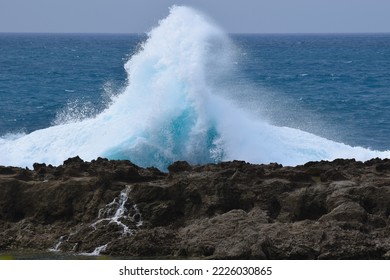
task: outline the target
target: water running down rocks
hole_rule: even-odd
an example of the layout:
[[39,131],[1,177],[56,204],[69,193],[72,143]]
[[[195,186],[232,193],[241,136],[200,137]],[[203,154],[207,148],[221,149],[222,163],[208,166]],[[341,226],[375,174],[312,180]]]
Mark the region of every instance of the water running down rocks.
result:
[[[304,259],[389,259],[390,165],[387,159],[369,159],[373,157],[389,158],[389,151],[379,151],[342,144],[299,129],[270,124],[231,97],[235,95],[220,84],[234,73],[236,48],[227,35],[197,11],[186,7],[173,7],[168,17],[149,33],[146,41],[125,65],[129,81],[121,93],[114,96],[105,109],[92,116],[64,118],[53,126],[28,133],[9,134],[0,138],[0,177],[0,251],[22,251],[29,249],[87,256],[100,255],[140,258],[213,258]],[[237,159],[255,163],[279,162],[265,165],[251,164]],[[299,166],[285,168],[281,164]],[[233,89],[241,93],[239,85]]]
[[312,162],[296,167],[283,167],[277,164],[265,165],[254,165],[239,161],[199,166],[192,166],[185,162],[176,162],[169,167],[169,173],[163,173],[154,168],[145,169],[134,165],[127,161],[110,161],[103,159],[85,162],[78,158],[72,158],[57,167],[36,164],[33,170],[9,167],[0,169],[0,251],[20,251],[33,250],[40,252],[55,249],[59,254],[92,256],[98,254],[114,257],[129,258],[199,258],[320,259],[390,259],[390,160],[371,160],[364,163],[351,160],[338,160],[331,162]]

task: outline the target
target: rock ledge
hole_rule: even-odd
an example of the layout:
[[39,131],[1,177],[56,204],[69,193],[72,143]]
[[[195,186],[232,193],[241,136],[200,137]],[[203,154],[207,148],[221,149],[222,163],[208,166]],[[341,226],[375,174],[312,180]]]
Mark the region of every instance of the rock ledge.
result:
[[90,255],[104,254],[114,256],[148,258],[257,259],[390,259],[390,160],[375,159],[365,162],[338,159],[332,162],[310,162],[302,166],[286,167],[277,164],[255,165],[240,161],[194,166],[182,161],[174,163],[168,168],[168,174],[153,168],[141,168],[128,161],[111,161],[99,158],[90,163],[76,157],[67,160],[58,167],[36,163],[33,170],[10,167],[0,167],[0,251],[33,249],[38,250],[48,250]]

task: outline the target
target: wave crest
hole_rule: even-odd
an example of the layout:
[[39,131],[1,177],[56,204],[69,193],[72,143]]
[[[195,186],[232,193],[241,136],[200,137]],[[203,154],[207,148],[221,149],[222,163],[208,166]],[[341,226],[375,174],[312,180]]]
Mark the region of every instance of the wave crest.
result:
[[15,139],[3,140],[0,147],[0,165],[30,166],[37,161],[58,165],[66,158],[78,155],[87,161],[100,156],[116,159],[128,159],[141,166],[153,166],[164,169],[175,160],[186,160],[193,164],[238,159],[258,163],[278,162],[283,164],[294,165],[313,160],[330,160],[338,157],[355,158],[362,160],[374,157],[389,157],[390,152],[373,151],[358,147],[352,147],[331,141],[297,129],[274,126],[236,105],[234,101],[225,97],[226,86],[219,86],[224,80],[232,78],[231,72],[235,64],[235,48],[224,32],[199,12],[187,7],[173,6],[168,17],[160,21],[159,25],[148,33],[148,37],[138,52],[124,65],[128,75],[128,85],[122,93],[112,98],[109,106],[95,116],[89,118],[73,116],[65,122]]

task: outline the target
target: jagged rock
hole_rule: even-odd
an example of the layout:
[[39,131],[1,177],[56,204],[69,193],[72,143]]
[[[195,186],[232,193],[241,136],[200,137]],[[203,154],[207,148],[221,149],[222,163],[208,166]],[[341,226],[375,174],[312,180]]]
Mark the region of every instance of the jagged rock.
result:
[[0,166],[0,175],[12,175],[16,173],[15,168],[11,167],[8,167]]
[[186,171],[191,171],[192,169],[191,165],[188,162],[184,161],[177,161],[175,162],[169,166],[168,167],[168,171],[174,173]]
[[0,250],[51,249],[66,252],[95,254],[100,253],[115,256],[142,257],[228,259],[389,259],[390,245],[390,175],[389,160],[373,159],[364,163],[353,160],[310,162],[302,166],[286,167],[275,163],[267,165],[255,165],[239,161],[193,166],[184,161],[176,162],[168,167],[169,175],[155,168],[141,168],[128,161],[112,161],[100,158],[87,163],[77,156],[56,167],[40,163],[34,164],[34,170],[11,167],[0,167]]

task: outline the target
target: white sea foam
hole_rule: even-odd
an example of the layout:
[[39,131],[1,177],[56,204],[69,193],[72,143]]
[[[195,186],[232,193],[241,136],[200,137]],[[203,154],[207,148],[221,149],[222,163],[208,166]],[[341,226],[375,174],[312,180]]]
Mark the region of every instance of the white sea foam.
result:
[[98,256],[107,249],[108,244],[106,244],[95,248],[93,252],[89,253],[80,253],[80,255],[89,256]]
[[148,38],[137,54],[133,55],[125,65],[129,82],[125,90],[113,99],[111,105],[95,117],[81,120],[76,117],[63,123],[13,139],[2,139],[0,143],[0,165],[30,166],[35,162],[44,162],[56,165],[61,164],[64,159],[77,155],[86,160],[91,160],[99,156],[115,159],[128,159],[141,166],[154,166],[165,169],[168,164],[176,160],[186,160],[192,163],[202,163],[238,159],[256,163],[278,162],[287,165],[294,165],[313,160],[331,160],[337,158],[353,158],[364,160],[374,157],[390,157],[390,151],[381,152],[342,144],[296,129],[271,125],[225,96],[226,87],[217,86],[224,79],[232,79],[228,72],[235,66],[234,48],[225,33],[207,19],[199,12],[190,8],[173,6],[167,18],[160,21],[159,25],[148,34]]

